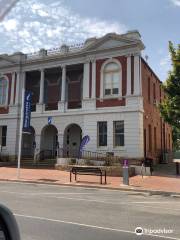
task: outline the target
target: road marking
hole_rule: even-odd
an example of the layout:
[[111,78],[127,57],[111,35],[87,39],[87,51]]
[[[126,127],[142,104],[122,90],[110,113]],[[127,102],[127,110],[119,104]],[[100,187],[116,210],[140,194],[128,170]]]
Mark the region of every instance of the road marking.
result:
[[[98,229],[102,230],[118,232],[122,232],[126,233],[135,234],[135,232],[127,230],[113,228],[105,227],[94,225],[84,224],[76,222],[67,221],[55,219],[48,218],[36,216],[26,215],[15,213],[14,215],[17,217],[19,217],[33,219],[45,221],[49,221],[54,222],[67,224],[71,225],[75,225],[84,227]],[[156,237],[166,239],[179,240],[179,238],[172,237],[168,236],[157,235],[153,234],[144,234],[142,235]]]
[[65,192],[61,193],[53,192],[38,192],[32,193],[34,192],[30,193],[32,192],[19,192],[9,191],[3,190],[1,191],[0,192],[2,193],[17,194],[24,195],[28,195],[26,194],[31,195],[67,195],[65,194],[70,195],[78,195],[82,194],[83,195],[91,195],[95,193],[86,193],[76,192],[78,193],[74,192]]
[[80,189],[92,190],[93,192],[93,190],[102,191],[113,192],[111,191],[116,192],[127,193],[131,192],[143,194],[149,194],[148,192],[144,192],[140,191],[139,192],[135,191],[133,191],[133,188],[130,192],[129,189],[125,190],[118,189],[100,188],[94,186],[92,187],[83,186],[73,185],[75,186],[69,185],[68,186],[69,183],[66,184],[68,185],[55,184],[42,183],[32,182],[33,183],[29,182],[20,182],[15,180],[14,182],[12,181],[5,180],[1,181],[0,179],[0,183],[13,184],[31,185],[38,185],[44,187],[48,186],[48,187],[65,188],[70,188],[75,189],[75,187],[79,188]]
[[[46,195],[46,198],[61,199],[71,200],[78,201],[93,202],[106,204],[117,205],[133,205],[133,207],[136,203],[136,207],[146,208],[148,207],[149,209],[149,206],[141,205],[141,206],[138,204],[170,204],[174,203],[174,201],[164,202],[150,202],[146,201],[136,202],[132,202],[128,201],[124,202],[114,202],[99,200],[95,199],[77,198],[73,197],[57,196],[51,196],[54,195],[72,195],[70,194],[79,195],[92,195],[95,193],[25,193],[9,191],[0,191],[0,192],[4,193],[13,194],[18,194],[24,196],[28,195],[33,196],[37,196]],[[180,211],[180,208],[170,208],[166,206],[166,210],[179,211]],[[164,206],[151,206],[151,208],[153,208],[157,209],[162,208],[164,209]],[[176,204],[178,203],[176,202],[175,202]]]
[[[164,209],[164,206],[151,206],[147,205],[149,206],[141,205],[141,206],[138,204],[143,204],[143,202],[128,202],[129,201],[123,202],[112,202],[100,200],[91,199],[79,198],[61,197],[51,196],[47,196],[47,198],[51,198],[62,199],[71,200],[80,201],[93,202],[106,204],[117,205],[124,205],[135,206],[136,203],[136,207],[146,208],[150,208],[149,207],[157,209],[162,208]],[[177,211],[175,212],[180,211],[180,208],[170,208],[166,206],[165,208],[166,210]],[[167,205],[167,203],[171,204],[175,202],[166,202]],[[157,202],[153,202],[153,203],[157,204]],[[147,202],[149,204],[151,203],[149,202]],[[163,202],[159,202],[160,204]],[[145,204],[146,202],[144,202]]]

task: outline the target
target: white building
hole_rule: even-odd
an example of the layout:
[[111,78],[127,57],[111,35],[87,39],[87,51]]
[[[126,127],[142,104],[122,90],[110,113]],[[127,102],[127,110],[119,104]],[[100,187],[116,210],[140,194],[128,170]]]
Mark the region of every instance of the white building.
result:
[[[110,33],[101,38],[91,38],[86,40],[84,44],[75,46],[68,46],[64,45],[59,48],[50,50],[41,49],[40,51],[34,54],[28,55],[21,53],[15,53],[12,55],[0,55],[0,142],[2,154],[7,155],[13,159],[17,156],[19,132],[22,90],[23,86],[33,93],[31,120],[31,135],[23,134],[22,154],[25,156],[34,156],[34,151],[37,153],[45,151],[44,154],[55,154],[57,146],[66,149],[69,153],[75,149],[78,149],[82,136],[89,135],[91,141],[86,145],[86,150],[97,152],[112,152],[116,155],[129,158],[142,158],[149,152],[144,144],[151,144],[146,140],[153,136],[150,136],[144,139],[145,121],[149,121],[144,117],[146,92],[143,92],[143,74],[145,74],[141,67],[145,66],[150,73],[151,77],[155,76],[157,85],[161,83],[156,76],[141,57],[141,53],[144,48],[139,31],[130,31],[125,34],[119,35],[114,33]],[[160,151],[160,145],[157,147]],[[163,147],[161,143],[161,151]]]

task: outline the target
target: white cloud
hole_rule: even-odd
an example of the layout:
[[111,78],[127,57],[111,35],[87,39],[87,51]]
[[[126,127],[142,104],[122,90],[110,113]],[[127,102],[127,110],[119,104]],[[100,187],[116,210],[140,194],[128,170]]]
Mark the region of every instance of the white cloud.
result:
[[95,36],[99,37],[109,32],[124,33],[127,29],[125,25],[115,22],[104,21],[99,19],[94,19],[81,17],[80,15],[73,12],[65,5],[64,1],[58,0],[52,0],[49,4],[45,4],[45,1],[41,0],[20,0],[17,4],[12,10],[9,14],[0,25],[0,32],[3,32],[3,35],[0,40],[0,52],[4,52],[22,51],[29,52],[33,50],[35,51],[42,48],[56,47],[65,42],[69,44],[80,42],[84,41],[86,38]]
[[171,66],[171,59],[170,54],[166,54],[168,55],[163,55],[165,56],[160,59],[158,71],[161,73],[161,76],[162,80],[161,78],[162,81],[166,80],[169,70],[170,72]]
[[180,8],[180,0],[171,0],[171,1],[175,6],[179,6]]
[[165,67],[168,66],[169,68],[170,62],[170,55],[168,55],[164,57],[160,60],[160,66],[164,67],[165,65]]
[[9,31],[16,30],[17,26],[17,20],[15,19],[10,19],[6,21],[4,21],[2,25],[4,26],[5,30]]

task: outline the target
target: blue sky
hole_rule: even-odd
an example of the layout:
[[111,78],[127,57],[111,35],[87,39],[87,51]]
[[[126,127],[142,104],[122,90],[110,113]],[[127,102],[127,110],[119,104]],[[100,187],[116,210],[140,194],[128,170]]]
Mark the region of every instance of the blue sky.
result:
[[129,30],[137,29],[141,33],[143,41],[146,47],[143,56],[148,55],[148,62],[152,68],[162,81],[166,80],[167,72],[170,68],[170,63],[168,51],[168,41],[170,40],[175,44],[180,43],[180,0],[88,0],[20,0],[12,10],[0,24],[0,53],[11,53],[16,51],[31,52],[36,51],[41,48],[51,48],[60,46],[63,43],[73,44],[74,43],[83,42],[87,37],[96,36],[100,37],[108,32],[112,32],[123,33]]

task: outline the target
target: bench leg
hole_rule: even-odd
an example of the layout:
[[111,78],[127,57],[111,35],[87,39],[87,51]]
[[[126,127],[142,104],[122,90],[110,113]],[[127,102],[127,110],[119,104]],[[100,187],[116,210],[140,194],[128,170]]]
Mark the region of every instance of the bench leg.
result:
[[179,163],[176,163],[176,174],[179,175],[180,174],[179,169]]
[[70,170],[70,183],[72,180],[72,172]]
[[75,170],[75,181],[77,181],[77,172]]
[[101,174],[101,185],[102,183],[102,172]]

